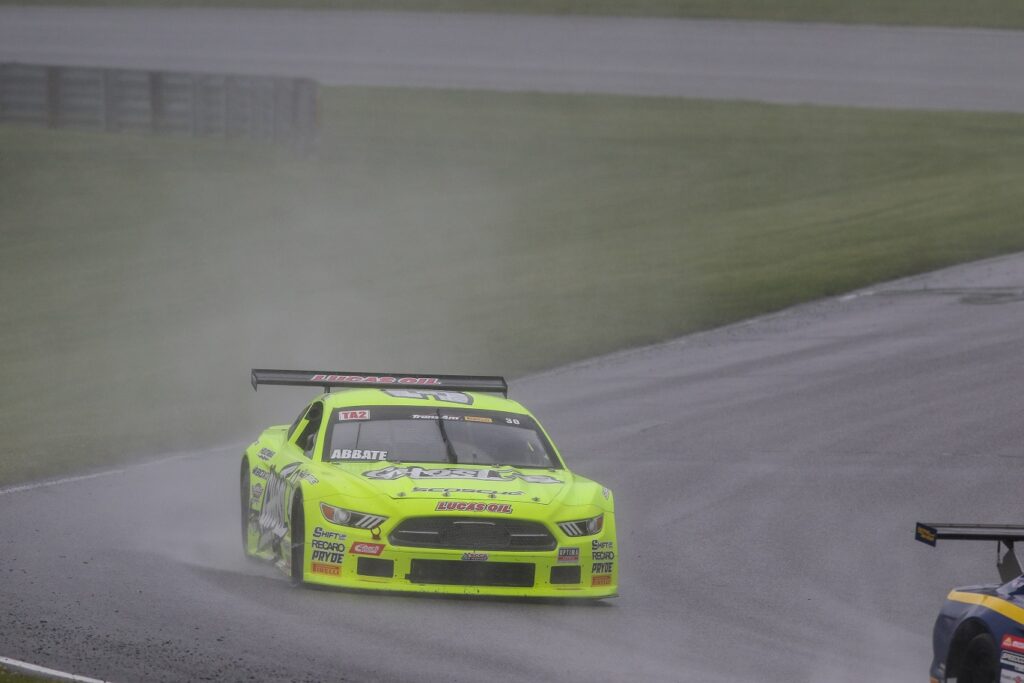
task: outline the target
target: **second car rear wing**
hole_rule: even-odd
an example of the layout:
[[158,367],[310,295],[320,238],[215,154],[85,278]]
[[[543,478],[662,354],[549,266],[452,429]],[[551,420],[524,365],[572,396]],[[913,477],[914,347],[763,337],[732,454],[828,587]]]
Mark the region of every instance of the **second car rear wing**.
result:
[[322,387],[326,393],[335,387],[383,387],[461,391],[493,392],[508,396],[508,385],[503,377],[493,376],[387,373],[376,373],[341,371],[252,369],[251,374],[251,383],[255,391],[259,385],[300,386],[315,386]]
[[[1024,526],[1010,525],[960,524],[942,523],[925,523],[917,522],[914,539],[931,546],[936,546],[938,540],[954,540],[997,541],[997,567],[1003,581],[1007,582],[1021,575],[1022,570],[1014,552],[1014,544],[1018,541],[1024,542]],[[1003,554],[1003,546],[1006,550]]]

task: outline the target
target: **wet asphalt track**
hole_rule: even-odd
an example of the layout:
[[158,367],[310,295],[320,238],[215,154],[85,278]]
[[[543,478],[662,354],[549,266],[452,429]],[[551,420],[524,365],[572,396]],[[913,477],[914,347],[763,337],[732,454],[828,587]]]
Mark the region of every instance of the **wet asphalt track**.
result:
[[55,64],[308,76],[328,85],[365,85],[658,95],[898,108],[1024,111],[1024,32],[977,29],[922,28],[591,17],[558,17],[360,12],[28,8],[0,7],[0,59]]
[[[910,540],[914,520],[1020,522],[1021,358],[1024,351],[1024,257],[1012,257],[878,288],[874,294],[813,304],[765,319],[567,368],[516,383],[512,393],[536,410],[576,469],[616,489],[619,516],[623,597],[593,606],[392,597],[293,589],[270,568],[241,559],[234,497],[237,451],[200,454],[59,485],[0,493],[0,654],[115,681],[248,680],[319,680],[812,681],[914,681],[926,678],[931,620],[949,585],[995,578],[993,548],[952,543],[933,551]],[[0,8],[0,58],[64,63],[304,74],[335,83],[611,92],[930,108],[1024,109],[1021,34],[1005,32],[681,22],[575,20],[542,29],[519,17],[487,35],[488,17],[406,18],[381,26],[382,15],[245,14],[274,35],[245,32],[236,13],[216,22],[204,13],[199,33],[167,16],[157,37],[125,28],[133,13]]]
[[1021,359],[1024,355],[1024,254],[878,287],[870,294],[816,303],[752,322],[572,366],[515,383],[511,394],[533,406],[576,469],[615,488],[619,514],[622,596],[594,606],[397,597],[295,589],[268,567],[244,561],[238,548],[235,491],[237,452],[211,453],[146,465],[102,477],[0,494],[0,651],[3,655],[116,681],[251,680],[582,681],[924,681],[934,612],[951,584],[995,579],[993,547],[950,543],[933,550],[911,541],[914,520],[1019,522],[1024,433]]

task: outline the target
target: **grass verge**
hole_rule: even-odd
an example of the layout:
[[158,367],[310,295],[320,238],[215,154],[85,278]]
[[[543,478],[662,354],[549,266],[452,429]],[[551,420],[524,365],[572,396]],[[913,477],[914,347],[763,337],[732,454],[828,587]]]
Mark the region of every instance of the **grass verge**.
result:
[[[211,3],[200,0],[34,0],[33,4],[87,6],[171,7],[242,7],[280,9],[392,10],[405,11],[482,12],[567,15],[603,15],[777,21],[984,27],[1015,29],[1024,28],[1024,5],[1017,0],[898,0],[861,0],[857,2],[829,0],[634,0],[625,3],[618,0],[215,0]],[[0,0],[1,5],[31,4],[24,0]]]
[[290,389],[253,395],[246,382],[250,366],[502,373],[514,376],[616,349],[655,342],[875,282],[1024,248],[1019,188],[1024,186],[1024,115],[900,112],[644,98],[363,89],[325,90],[322,143],[316,155],[301,159],[281,151],[220,141],[123,136],[0,126],[0,292],[0,427],[4,436],[0,481],[10,482],[88,468],[146,454],[252,436],[263,423],[289,421],[308,393]]
[[58,679],[53,679],[40,676],[31,676],[18,672],[14,672],[0,665],[0,683],[39,683],[42,681],[55,681]]

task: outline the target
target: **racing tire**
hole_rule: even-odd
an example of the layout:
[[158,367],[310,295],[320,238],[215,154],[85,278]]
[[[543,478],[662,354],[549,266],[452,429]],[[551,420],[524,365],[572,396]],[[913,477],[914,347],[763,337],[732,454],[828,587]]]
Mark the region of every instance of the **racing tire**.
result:
[[291,583],[296,586],[301,586],[304,582],[305,538],[304,519],[301,490],[295,493],[292,505],[290,532],[290,568]]
[[250,556],[248,545],[248,539],[249,517],[251,513],[249,500],[250,492],[250,472],[248,460],[243,458],[240,477],[240,492],[241,534],[242,548],[245,555]]
[[959,674],[957,678],[958,683],[997,683],[999,675],[999,657],[995,642],[989,634],[981,633],[972,638],[965,647]]

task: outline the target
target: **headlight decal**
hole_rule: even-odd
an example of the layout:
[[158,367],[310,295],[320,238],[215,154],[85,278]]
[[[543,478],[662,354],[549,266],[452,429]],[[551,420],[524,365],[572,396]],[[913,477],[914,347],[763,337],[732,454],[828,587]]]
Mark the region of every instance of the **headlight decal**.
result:
[[604,516],[603,513],[595,517],[587,519],[567,522],[561,522],[557,524],[563,532],[568,536],[573,537],[590,536],[595,535],[601,532],[603,528]]
[[386,516],[368,514],[329,505],[322,502],[320,504],[321,513],[326,520],[334,524],[370,530],[380,526],[383,522],[387,520]]

